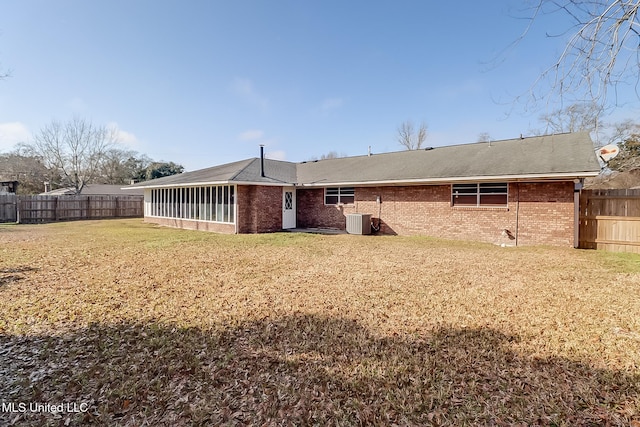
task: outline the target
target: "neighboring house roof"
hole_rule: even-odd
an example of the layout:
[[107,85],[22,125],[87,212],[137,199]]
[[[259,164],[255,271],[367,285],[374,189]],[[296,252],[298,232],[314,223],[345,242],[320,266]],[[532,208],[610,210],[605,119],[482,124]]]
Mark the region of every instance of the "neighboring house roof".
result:
[[[82,188],[81,195],[143,195],[144,191],[141,189],[126,187],[123,189],[121,185],[97,184],[87,184]],[[53,190],[45,193],[41,193],[41,195],[71,195],[75,194],[75,189],[71,187],[70,187]]]
[[581,132],[431,148],[425,149],[295,163],[265,159],[265,177],[260,177],[260,159],[255,158],[135,184],[132,188],[149,188],[198,184],[247,183],[261,185],[281,185],[286,184],[303,186],[358,185],[453,182],[461,181],[571,178],[594,176],[600,172],[600,167],[588,132]]

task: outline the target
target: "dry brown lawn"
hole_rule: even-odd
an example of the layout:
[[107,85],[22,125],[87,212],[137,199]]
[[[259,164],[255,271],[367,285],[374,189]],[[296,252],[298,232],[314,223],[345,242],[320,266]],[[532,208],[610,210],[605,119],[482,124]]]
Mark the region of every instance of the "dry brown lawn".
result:
[[[167,425],[627,425],[640,426],[640,256],[558,248],[502,248],[491,245],[420,238],[286,234],[231,236],[155,227],[134,219],[37,225],[0,225],[0,401],[0,425]],[[8,404],[33,403],[82,405],[86,412],[9,412]]]

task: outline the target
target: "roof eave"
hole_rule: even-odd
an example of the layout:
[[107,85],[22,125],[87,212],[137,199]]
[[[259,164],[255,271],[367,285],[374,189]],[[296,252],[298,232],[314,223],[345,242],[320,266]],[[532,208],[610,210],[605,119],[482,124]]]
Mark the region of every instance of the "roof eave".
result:
[[235,181],[231,184],[246,185],[269,186],[287,187],[294,186],[298,186],[299,184],[297,183],[280,181],[276,182],[272,182],[252,181]]
[[159,185],[145,185],[121,187],[121,189],[140,189],[173,188],[202,186],[215,185],[234,185],[283,186],[317,187],[338,186],[371,186],[380,185],[385,186],[441,184],[455,182],[477,182],[500,181],[556,180],[570,180],[597,176],[600,172],[592,171],[585,171],[583,172],[573,172],[546,174],[531,174],[509,175],[485,176],[453,177],[392,180],[366,181],[327,181],[308,183],[273,182],[255,181],[232,181],[228,180],[214,181],[191,182]]
[[145,189],[168,188],[192,187],[199,186],[222,185],[249,185],[272,186],[296,186],[296,183],[282,182],[245,181],[240,181],[224,180],[222,181],[206,181],[192,182],[168,184],[141,185],[121,187],[121,189]]
[[141,185],[129,186],[121,187],[122,190],[131,189],[145,189],[166,188],[189,187],[197,186],[214,185],[221,185],[230,184],[229,180],[219,181],[195,182],[178,183],[170,184],[157,184]]

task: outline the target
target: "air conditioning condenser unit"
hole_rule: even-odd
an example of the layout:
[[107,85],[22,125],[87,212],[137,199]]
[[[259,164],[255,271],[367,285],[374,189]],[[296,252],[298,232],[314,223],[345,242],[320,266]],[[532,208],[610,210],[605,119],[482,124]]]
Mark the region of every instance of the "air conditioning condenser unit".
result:
[[347,233],[352,234],[366,235],[371,234],[371,214],[362,214],[359,213],[355,214],[346,214],[346,229]]

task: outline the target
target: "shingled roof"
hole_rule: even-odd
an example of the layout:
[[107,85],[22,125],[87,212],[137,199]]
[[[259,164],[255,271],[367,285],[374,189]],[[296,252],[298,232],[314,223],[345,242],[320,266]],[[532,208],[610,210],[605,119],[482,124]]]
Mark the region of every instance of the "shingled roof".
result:
[[263,185],[290,185],[307,186],[427,183],[491,180],[577,178],[597,175],[601,170],[588,132],[580,132],[431,148],[425,149],[295,163],[265,159],[265,177],[260,174],[260,159],[255,158],[140,183],[133,186],[138,188],[233,183]]
[[260,158],[251,158],[240,161],[156,179],[135,184],[128,188],[151,188],[173,186],[208,185],[232,183],[244,183],[266,185],[281,185],[285,184],[292,185],[296,182],[296,163],[268,159],[264,159],[265,169],[265,177],[261,177],[260,164]]
[[304,184],[360,184],[406,182],[433,182],[488,179],[513,179],[531,177],[559,177],[563,175],[590,176],[597,175],[601,168],[596,158],[592,142],[587,132],[565,134],[448,146],[422,150],[406,151],[365,156],[342,158],[302,164],[298,171],[298,181]]

